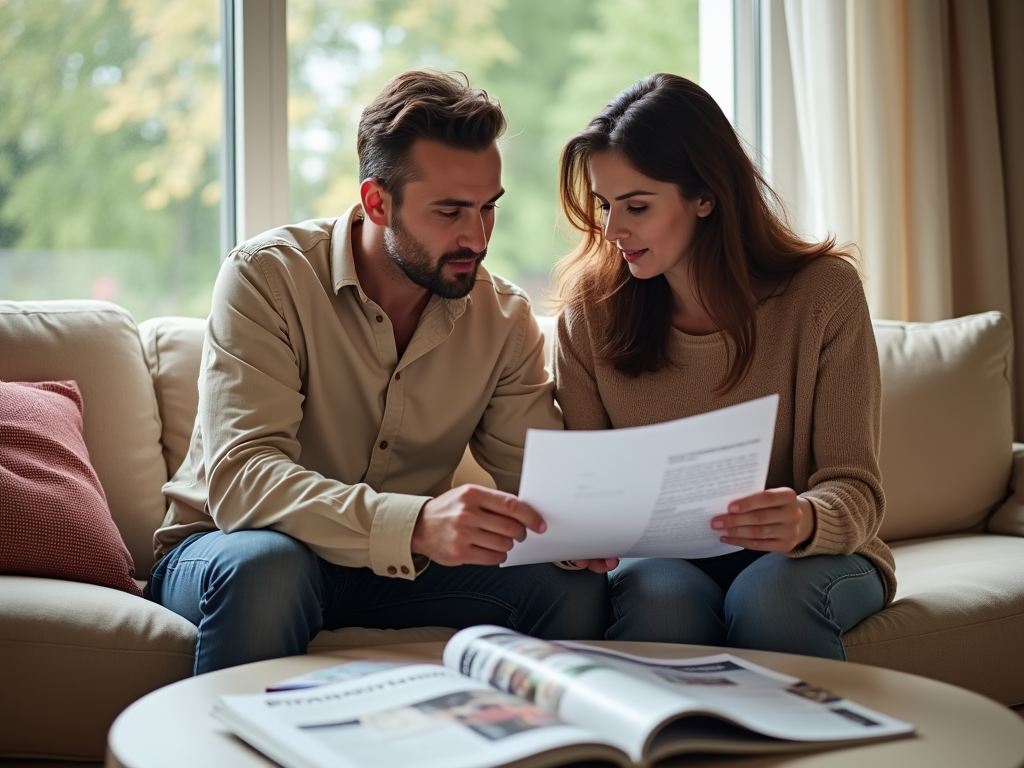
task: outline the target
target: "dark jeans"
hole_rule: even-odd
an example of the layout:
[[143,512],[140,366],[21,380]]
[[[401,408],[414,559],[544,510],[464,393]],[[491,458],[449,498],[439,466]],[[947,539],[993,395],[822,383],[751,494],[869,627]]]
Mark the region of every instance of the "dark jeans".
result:
[[605,637],[611,640],[654,641],[770,650],[846,660],[841,635],[884,606],[884,584],[873,563],[859,555],[819,555],[800,558],[742,550],[718,557],[696,560],[658,558],[624,561],[610,575],[613,621]]
[[159,561],[152,570],[146,596],[194,623],[198,627],[195,674],[258,660],[305,653],[310,640],[321,630],[346,627],[395,628],[437,626],[456,628],[493,623],[546,639],[601,639],[608,624],[608,590],[606,576],[586,571],[566,571],[549,564],[503,568],[479,566],[445,567],[432,563],[413,581],[380,577],[368,569],[335,565],[316,556],[306,545],[284,534],[268,530],[250,530],[225,534],[219,531],[193,535]]

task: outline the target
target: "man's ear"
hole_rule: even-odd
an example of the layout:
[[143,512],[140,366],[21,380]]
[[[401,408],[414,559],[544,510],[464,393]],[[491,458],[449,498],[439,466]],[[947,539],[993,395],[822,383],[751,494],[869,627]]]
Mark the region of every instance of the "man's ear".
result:
[[390,220],[392,204],[391,196],[376,179],[365,179],[360,186],[360,200],[365,217],[377,226],[384,227],[390,226]]

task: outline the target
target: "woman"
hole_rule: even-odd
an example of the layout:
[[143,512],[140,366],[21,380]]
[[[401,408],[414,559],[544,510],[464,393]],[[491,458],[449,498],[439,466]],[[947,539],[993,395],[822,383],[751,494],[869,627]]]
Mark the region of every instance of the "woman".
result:
[[610,574],[614,619],[606,638],[734,646],[846,659],[841,635],[892,600],[895,590],[894,561],[877,534],[885,505],[878,472],[880,377],[876,346],[859,274],[831,239],[823,243],[804,242],[789,229],[780,205],[743,150],[730,123],[707,92],[682,77],[658,73],[621,92],[562,152],[560,190],[565,215],[582,234],[581,245],[558,265],[556,279],[563,310],[559,318],[555,364],[557,394],[568,429],[618,428],[670,421],[774,393],[781,397],[766,490],[737,499],[709,523],[723,541],[743,549],[703,560],[650,559],[624,561]]

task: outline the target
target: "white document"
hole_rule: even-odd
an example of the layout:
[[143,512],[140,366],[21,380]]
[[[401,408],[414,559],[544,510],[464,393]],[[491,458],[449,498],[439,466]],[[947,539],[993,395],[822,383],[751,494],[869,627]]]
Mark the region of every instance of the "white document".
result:
[[591,431],[528,430],[519,496],[541,514],[548,526],[544,534],[529,533],[525,541],[514,544],[504,566],[564,560],[612,557],[670,557],[694,559],[721,555],[739,548],[719,542],[720,532],[710,529],[710,518],[726,511],[729,501],[764,489],[773,441],[779,395],[774,395],[683,419],[644,427]]

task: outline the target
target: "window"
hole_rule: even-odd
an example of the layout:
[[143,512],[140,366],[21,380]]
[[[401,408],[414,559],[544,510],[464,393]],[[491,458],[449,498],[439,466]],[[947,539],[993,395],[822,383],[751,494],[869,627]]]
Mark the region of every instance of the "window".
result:
[[[97,298],[120,302],[140,320],[159,314],[206,315],[221,255],[238,240],[289,221],[340,214],[358,198],[355,127],[362,108],[389,76],[406,68],[426,66],[461,70],[502,102],[510,119],[504,143],[506,195],[489,249],[487,266],[526,288],[542,311],[553,262],[571,248],[571,235],[559,227],[556,181],[559,150],[619,90],[645,74],[667,70],[700,80],[733,115],[733,11],[758,0],[259,0],[53,0],[0,2],[0,58],[8,75],[0,85],[0,299]],[[228,132],[224,125],[222,74],[227,75]]]
[[139,320],[159,314],[206,315],[213,281],[218,266],[221,114],[219,3],[215,0],[165,0],[161,2],[97,0],[31,1],[0,2],[0,56],[5,74],[0,89],[0,299],[98,298],[122,303]]
[[[288,158],[291,220],[339,215],[358,199],[358,168],[354,137],[361,108],[396,71],[427,66],[463,72],[502,103],[510,122],[503,142],[505,190],[485,264],[527,290],[541,310],[554,261],[572,247],[568,234],[558,226],[557,173],[559,153],[566,139],[579,130],[620,90],[643,75],[666,70],[697,80],[702,60],[710,62],[717,82],[731,83],[731,66],[723,78],[720,62],[731,63],[731,0],[700,3],[696,0],[404,0],[370,3],[353,0],[289,0],[287,14],[288,58]],[[707,56],[702,56],[700,34],[718,35]]]

